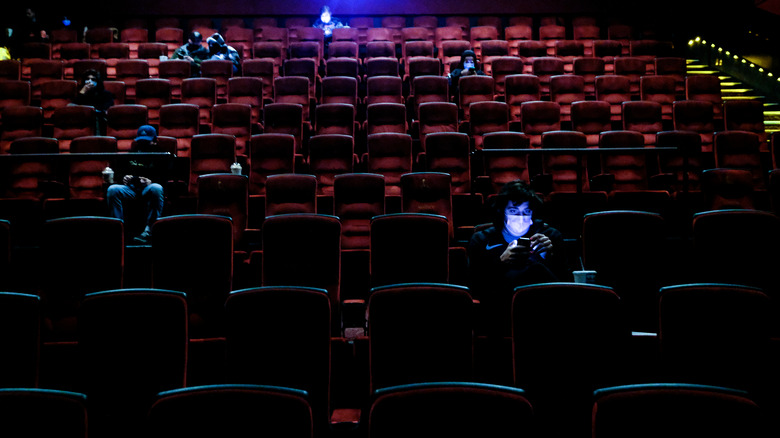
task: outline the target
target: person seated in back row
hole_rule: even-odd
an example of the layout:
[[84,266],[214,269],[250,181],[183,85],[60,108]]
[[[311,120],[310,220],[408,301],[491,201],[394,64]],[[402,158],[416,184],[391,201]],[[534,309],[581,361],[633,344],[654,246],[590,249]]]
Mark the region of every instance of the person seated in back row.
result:
[[115,96],[109,91],[105,89],[104,80],[100,73],[96,70],[92,69],[88,69],[82,73],[79,79],[78,90],[71,104],[89,106],[95,108],[96,114],[96,135],[105,135],[107,128],[107,111],[114,103]]
[[324,5],[321,10],[320,16],[311,27],[322,29],[326,43],[332,39],[332,31],[336,28],[344,28],[349,26],[345,25],[337,18],[332,16],[330,6]]
[[215,33],[206,40],[209,48],[209,59],[214,60],[230,60],[233,64],[233,74],[237,74],[241,65],[240,55],[236,49],[226,43],[223,37],[219,33]]
[[195,77],[200,76],[200,65],[203,60],[209,58],[209,52],[202,44],[202,35],[198,31],[194,31],[189,34],[187,43],[176,49],[170,59],[180,59],[189,61],[191,65],[190,76]]
[[449,88],[456,102],[459,95],[459,79],[464,76],[481,75],[485,75],[480,64],[478,63],[476,55],[473,50],[466,50],[461,54],[461,59],[457,66],[451,70],[448,76],[449,84]]

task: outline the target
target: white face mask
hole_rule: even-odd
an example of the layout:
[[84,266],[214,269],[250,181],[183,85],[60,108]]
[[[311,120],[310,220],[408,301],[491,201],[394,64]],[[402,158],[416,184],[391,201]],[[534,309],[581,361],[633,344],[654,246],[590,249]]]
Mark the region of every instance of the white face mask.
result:
[[533,222],[532,213],[527,202],[517,205],[510,201],[505,210],[505,226],[507,231],[513,236],[519,237],[525,235],[528,231]]

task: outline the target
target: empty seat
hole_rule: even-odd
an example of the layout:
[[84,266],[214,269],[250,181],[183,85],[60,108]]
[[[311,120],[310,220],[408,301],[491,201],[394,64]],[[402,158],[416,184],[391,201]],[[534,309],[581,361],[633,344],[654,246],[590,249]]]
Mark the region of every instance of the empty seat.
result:
[[660,75],[647,75],[640,78],[640,99],[644,101],[652,101],[661,104],[662,115],[662,119],[672,121],[672,109],[674,100],[677,100],[677,93],[675,90],[675,81],[672,76]]
[[248,178],[244,175],[222,172],[218,173],[202,174],[198,176],[196,181],[197,189],[197,202],[196,213],[201,214],[221,215],[231,219],[233,231],[234,248],[246,248],[246,243],[244,238],[248,220]]
[[[281,214],[266,217],[262,227],[263,257],[263,269],[262,286],[296,286],[313,287],[326,290],[330,305],[330,333],[341,334],[341,323],[340,279],[341,271],[341,224],[336,216],[309,214]],[[312,245],[318,248],[320,253],[317,257],[299,258],[297,249],[302,245]],[[301,271],[311,272],[312,275],[300,276]],[[317,379],[319,385],[323,384],[323,380]],[[322,392],[317,397],[327,397]],[[318,371],[325,372],[327,368],[323,368]]]
[[199,110],[197,105],[191,104],[181,103],[175,104],[163,105],[160,109],[159,135],[176,138],[177,142],[177,156],[188,157],[190,153],[191,138],[199,133]]
[[676,101],[673,104],[673,124],[675,130],[684,130],[696,132],[701,136],[701,140],[702,152],[711,152],[715,128],[714,112],[712,102],[688,100]]
[[279,74],[274,72],[274,66],[273,61],[261,59],[247,59],[242,61],[242,77],[255,77],[261,79],[263,82],[263,97],[264,103],[273,101],[273,84],[274,78]]
[[42,326],[44,330],[41,338],[50,341],[75,341],[77,336],[77,323],[78,310],[85,294],[123,287],[124,246],[124,226],[122,220],[106,217],[85,216],[54,219],[46,221],[42,229],[42,258],[49,267],[50,274],[39,281],[42,300]]
[[411,91],[408,102],[411,107],[410,112],[412,119],[417,119],[419,112],[419,106],[424,103],[429,102],[449,102],[449,85],[446,77],[434,75],[424,75],[413,78],[411,85]]
[[602,58],[588,57],[577,57],[572,62],[572,73],[583,77],[585,84],[585,89],[586,97],[595,98],[595,80],[596,76],[603,75],[605,74],[605,62]]
[[289,134],[282,134],[267,133],[253,135],[250,140],[249,147],[250,158],[255,157],[250,161],[249,184],[250,195],[265,195],[265,183],[269,175],[290,173],[294,173],[294,163],[295,137]]
[[640,86],[640,78],[648,74],[648,63],[645,59],[637,57],[622,56],[614,59],[614,74],[629,77],[631,95],[635,98],[639,96]]
[[[609,183],[597,189],[609,192],[616,190],[631,191],[648,190],[648,176],[647,153],[644,149],[644,137],[641,132],[622,130],[612,130],[601,133],[599,144],[602,175],[610,175]],[[591,188],[595,187],[598,176],[591,176]],[[617,148],[619,151],[610,151]]]
[[572,129],[583,133],[586,135],[588,147],[597,147],[599,141],[600,133],[611,129],[610,103],[602,101],[580,101],[572,104],[571,109],[571,119]]
[[117,150],[123,152],[128,152],[131,148],[139,127],[148,124],[148,111],[145,106],[137,104],[128,104],[124,105],[115,105],[109,108],[107,112],[107,135],[117,138]]
[[297,155],[303,155],[303,108],[301,104],[285,103],[273,103],[264,106],[263,115],[264,116],[263,123],[265,133],[277,133],[290,134],[294,136],[296,141],[296,147],[295,151]]
[[759,407],[747,393],[735,389],[686,383],[657,383],[653,384],[637,384],[599,389],[594,394],[592,429],[594,438],[608,438],[637,433],[675,437],[687,435],[692,430],[709,435],[728,436],[736,435],[751,436],[761,436],[760,428],[764,426]]
[[316,213],[317,198],[316,193],[316,189],[317,181],[314,175],[300,173],[296,174],[289,173],[287,174],[279,174],[269,175],[266,180],[265,213],[267,218],[271,216],[295,213]]
[[389,133],[378,133],[367,136],[367,155],[365,160],[367,172],[382,174],[385,178],[386,195],[400,195],[400,180],[402,175],[412,171],[413,158],[412,151],[412,138],[409,134]]
[[[669,273],[668,267],[669,259],[661,256],[665,250],[663,236],[665,224],[664,218],[660,214],[638,211],[616,210],[590,213],[585,215],[583,221],[583,261],[586,269],[596,270],[599,283],[613,288],[624,304],[630,330],[653,332],[657,331],[657,294],[660,287],[668,283],[670,278],[659,273]],[[618,226],[626,226],[631,223],[631,229],[638,231],[617,236],[613,229]]]
[[[514,386],[525,388],[540,424],[553,433],[563,435],[588,433],[591,425],[592,390],[622,381],[621,370],[624,365],[619,353],[629,340],[630,331],[624,324],[620,297],[610,287],[572,283],[558,282],[516,287],[512,302],[507,304],[507,309],[511,314],[511,335],[513,356]],[[554,371],[554,363],[579,363],[579,365],[563,375]]]
[[[232,288],[233,254],[234,243],[232,223],[229,217],[200,214],[167,216],[159,219],[152,225],[153,240],[151,257],[152,265],[152,284],[154,288],[180,291],[186,294],[188,312],[179,325],[189,326],[189,339],[224,336],[224,302]],[[192,239],[193,234],[200,237],[196,240]]]
[[482,137],[485,133],[500,131],[505,131],[509,129],[509,107],[505,102],[490,101],[472,103],[470,109],[469,134],[472,136],[473,148],[477,150],[482,148]]
[[223,134],[212,133],[208,134],[200,134],[192,136],[190,154],[190,165],[189,192],[197,195],[198,177],[202,175],[214,173],[230,173],[230,165],[236,161],[235,137],[233,135]]
[[656,133],[663,131],[662,106],[660,103],[652,101],[631,101],[629,102],[624,102],[622,114],[623,122],[623,129],[640,132],[644,137],[644,146],[654,146],[656,143]]
[[714,164],[716,168],[740,169],[749,171],[752,176],[753,190],[765,190],[767,187],[767,175],[762,162],[760,148],[760,138],[757,134],[746,131],[721,131],[714,135],[713,149],[714,157]]
[[354,141],[351,136],[340,134],[323,134],[311,136],[308,143],[308,157],[307,161],[309,172],[317,177],[317,184],[318,194],[332,196],[335,175],[351,173],[354,169],[356,158],[354,151]]
[[201,124],[206,125],[210,125],[211,117],[211,109],[217,102],[217,80],[213,78],[198,77],[200,78],[188,78],[183,80],[181,86],[181,103],[196,105],[199,109],[199,119]]
[[491,193],[498,193],[505,184],[515,180],[521,180],[529,183],[530,179],[529,172],[529,155],[526,150],[530,147],[529,138],[521,132],[505,131],[499,131],[486,134],[483,138],[483,149],[481,153],[481,164],[483,168],[481,172],[489,180]]
[[661,373],[667,381],[680,381],[745,390],[758,399],[763,399],[770,369],[764,365],[769,351],[773,306],[769,297],[761,289],[736,284],[704,283],[690,283],[662,288],[659,295],[659,338]]
[[458,103],[462,116],[462,120],[469,120],[469,111],[470,105],[475,102],[479,102],[492,101],[495,93],[495,84],[494,80],[491,76],[474,75],[461,77],[458,81]]
[[[364,101],[366,107],[373,104],[382,103],[391,103],[404,104],[403,91],[403,83],[401,78],[397,76],[375,76],[367,78],[366,85],[366,95]],[[367,61],[367,65],[374,61]],[[397,64],[395,68],[397,69]]]
[[261,115],[264,101],[264,83],[262,79],[257,77],[242,77],[229,78],[227,89],[227,103],[250,105],[251,122],[253,126],[259,126],[262,121]]
[[52,116],[53,132],[53,136],[59,140],[60,152],[68,152],[70,149],[70,143],[75,137],[94,135],[96,134],[97,121],[95,108],[90,106],[76,105],[72,105],[56,109]]
[[[472,377],[472,299],[466,287],[436,283],[417,283],[400,282],[390,285],[372,288],[369,298],[368,311],[370,386],[372,390],[410,383],[456,381],[470,381]],[[382,224],[390,226],[392,220],[403,220],[406,216],[383,215],[372,220],[372,244],[376,243],[373,231],[388,233],[390,229],[378,227]],[[398,248],[398,254],[406,253],[406,260],[385,260],[394,264],[396,269],[407,264],[409,258],[418,259],[419,253],[410,254],[414,247]],[[413,336],[414,331],[424,327],[428,337]],[[374,251],[387,251],[388,248],[378,248],[372,245],[372,266],[374,255],[383,256]],[[421,225],[427,214],[416,218]]]
[[172,93],[172,85],[170,79],[154,78],[140,79],[135,84],[135,103],[146,107],[148,118],[150,123],[158,124],[160,117],[160,110],[165,105],[171,104],[173,100]]
[[685,77],[687,74],[687,67],[685,58],[681,57],[656,57],[654,61],[655,67],[655,75],[661,75],[672,76],[675,81],[675,91],[679,97],[684,96],[685,90]]
[[251,108],[248,104],[234,103],[221,103],[215,105],[212,109],[212,133],[231,135],[235,137],[235,151],[237,155],[247,156],[249,139],[252,134]]
[[358,83],[357,78],[345,76],[327,76],[322,79],[321,86],[321,95],[318,104],[325,104],[338,103],[349,104],[356,108],[358,103]]
[[555,75],[550,77],[550,100],[559,104],[561,108],[561,121],[566,122],[570,121],[571,117],[571,107],[573,103],[585,100],[585,82],[582,76],[571,74]]
[[181,101],[181,84],[183,80],[191,77],[191,65],[188,61],[181,59],[167,59],[169,60],[161,61],[158,67],[158,75],[160,79],[168,79],[171,83],[171,96],[177,103]]
[[608,74],[595,77],[595,99],[610,103],[610,108],[611,120],[618,123],[621,119],[622,103],[626,101],[632,101],[630,79],[626,76]]
[[38,92],[38,97],[43,113],[44,120],[51,125],[51,117],[54,113],[55,109],[64,107],[74,103],[78,89],[78,82],[67,79],[56,79],[41,83]]
[[[428,436],[438,434],[455,435],[463,433],[469,435],[477,434],[510,433],[521,435],[530,433],[528,429],[535,420],[532,408],[524,393],[520,389],[480,383],[451,383],[424,383],[394,386],[378,391],[373,401],[368,420],[368,437],[377,438],[396,436],[400,434],[416,437]],[[415,412],[426,411],[425,419],[411,421]]]
[[280,103],[297,104],[301,105],[303,119],[308,124],[312,121],[311,112],[315,102],[314,98],[310,94],[310,83],[309,79],[303,76],[283,76],[274,79],[273,94],[273,103]]
[[505,93],[505,84],[507,76],[517,74],[523,74],[523,61],[520,57],[514,56],[507,56],[505,57],[497,57],[493,59],[491,68],[493,78],[495,82],[495,93],[496,97],[504,97]]
[[150,74],[149,63],[144,59],[124,59],[117,62],[115,66],[115,71],[116,79],[125,83],[126,89],[126,97],[132,102],[135,98],[136,84],[138,80],[143,79],[150,78]]
[[425,102],[420,105],[418,110],[419,114],[418,133],[421,143],[422,152],[426,150],[426,139],[429,134],[437,132],[458,132],[459,127],[458,108],[455,103],[447,102]]
[[233,62],[229,60],[215,59],[209,59],[202,62],[200,66],[201,70],[201,77],[206,78],[213,78],[216,82],[216,88],[217,98],[219,102],[225,102],[227,95],[227,84],[230,78],[234,77],[233,68]]
[[722,119],[723,115],[723,98],[719,76],[714,75],[690,75],[686,76],[685,85],[685,96],[686,100],[694,100],[711,102],[713,110],[713,118],[717,120]]
[[[471,164],[469,138],[467,134],[458,132],[440,132],[426,135],[425,164],[425,169],[431,172],[441,172],[448,173],[451,177],[451,190],[453,195],[471,193]],[[487,136],[494,135],[490,132]]]
[[541,144],[541,137],[545,132],[552,131],[557,131],[561,129],[561,109],[559,103],[547,101],[532,101],[521,104],[521,115],[522,131],[530,137],[532,147],[539,147]]
[[372,217],[385,214],[385,189],[384,176],[373,173],[349,173],[335,176],[333,186],[334,213],[340,220],[342,225],[341,236],[341,242],[342,250],[355,249],[369,249],[370,241],[370,221]]
[[316,106],[314,119],[315,123],[314,131],[315,135],[330,134],[341,134],[353,137],[358,126],[355,117],[355,106],[345,103],[322,103]]
[[25,430],[32,434],[39,436],[55,434],[70,438],[84,438],[88,436],[88,416],[86,396],[80,393],[61,390],[31,388],[17,388],[0,390],[0,405],[4,413],[4,430],[10,431],[17,430]]
[[738,99],[740,100],[726,100],[723,105],[724,107],[724,124],[725,130],[739,130],[751,132],[759,135],[762,150],[767,150],[767,136],[764,117],[763,104],[758,100]]
[[21,80],[21,61],[13,59],[5,59],[0,61],[0,79],[5,80]]
[[588,167],[588,156],[578,151],[587,147],[587,136],[579,131],[559,131],[547,131],[541,135],[541,148],[546,151],[542,156],[542,173],[550,176],[550,190],[554,192],[574,192],[579,193],[590,190]]
[[44,124],[44,118],[43,113],[40,107],[26,106],[16,106],[7,108],[2,111],[3,128],[0,134],[0,153],[6,154],[10,152],[10,145],[14,140],[27,137],[41,137]]
[[[0,110],[14,106],[28,106],[31,102],[31,86],[29,81],[21,80],[16,81],[0,81]],[[2,123],[1,118],[0,123]]]
[[384,102],[379,103],[374,103],[367,105],[365,126],[363,130],[367,135],[383,132],[407,133],[407,127],[406,108],[402,103]]
[[[184,387],[186,379],[186,368],[188,353],[188,298],[183,293],[167,290],[133,289],[129,290],[111,290],[87,295],[81,304],[78,321],[79,325],[79,359],[84,371],[82,385],[88,397],[98,403],[90,411],[90,431],[97,433],[106,433],[117,421],[124,422],[129,430],[141,431],[148,410],[158,392]],[[117,375],[123,375],[124,390],[117,390]],[[154,367],[144,366],[149,361],[156,363]],[[122,407],[115,410],[107,406]]]
[[672,184],[670,188],[675,194],[682,193],[699,189],[699,179],[703,166],[701,147],[701,138],[697,133],[690,131],[663,131],[656,134],[656,147],[663,148],[675,148],[670,151],[659,151],[658,164],[660,173],[667,173],[672,175]]
[[511,121],[521,121],[521,107],[524,102],[537,101],[541,101],[541,91],[539,79],[537,76],[530,74],[515,74],[505,77],[505,102],[509,105],[510,117]]

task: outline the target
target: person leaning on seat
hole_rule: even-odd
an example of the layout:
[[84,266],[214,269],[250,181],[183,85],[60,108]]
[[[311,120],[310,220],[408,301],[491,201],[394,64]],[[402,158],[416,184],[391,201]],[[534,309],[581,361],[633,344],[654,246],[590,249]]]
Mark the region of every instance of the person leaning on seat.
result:
[[[145,226],[140,235],[134,238],[134,243],[143,244],[149,243],[151,236],[151,226],[162,214],[164,202],[164,195],[162,186],[150,179],[152,168],[152,164],[136,162],[131,162],[131,174],[124,175],[121,184],[112,184],[108,187],[107,196],[108,205],[112,216],[122,220],[126,219],[125,207],[133,200],[140,199],[143,203],[145,211]],[[139,128],[130,152],[159,152],[157,141],[157,134],[155,128],[149,125],[144,125]]]

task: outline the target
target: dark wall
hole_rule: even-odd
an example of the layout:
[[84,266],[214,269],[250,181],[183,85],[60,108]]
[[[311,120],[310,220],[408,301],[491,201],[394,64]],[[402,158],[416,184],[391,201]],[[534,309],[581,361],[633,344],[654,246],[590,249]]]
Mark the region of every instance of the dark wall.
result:
[[343,0],[318,1],[302,0],[298,1],[238,0],[205,1],[179,0],[156,1],[151,0],[120,0],[111,2],[111,10],[126,14],[152,14],[156,13],[164,15],[178,14],[193,15],[317,15],[323,4],[328,4],[336,15],[379,15],[400,14],[404,15],[425,14],[445,15],[456,14],[465,14],[552,13],[562,11],[580,12],[595,10],[593,5],[601,2],[597,0],[494,0],[489,1],[469,0]]

